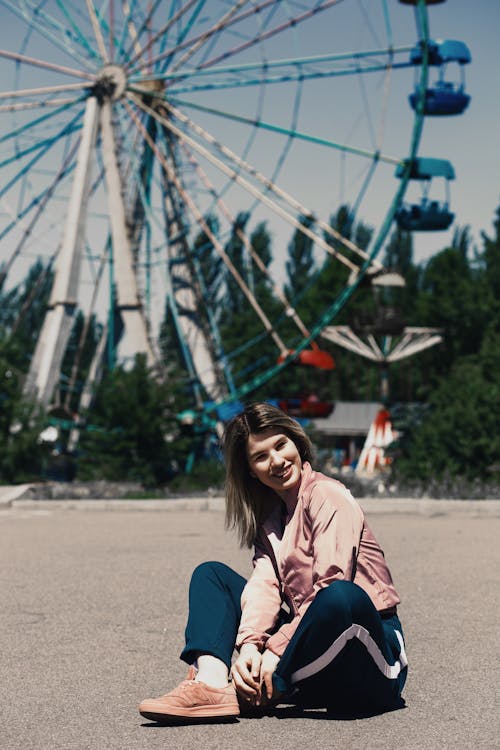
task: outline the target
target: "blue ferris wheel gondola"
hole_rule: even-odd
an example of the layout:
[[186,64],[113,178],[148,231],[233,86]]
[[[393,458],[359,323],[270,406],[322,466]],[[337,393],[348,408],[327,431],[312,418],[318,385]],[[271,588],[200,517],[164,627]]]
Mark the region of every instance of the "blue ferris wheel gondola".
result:
[[[454,219],[454,213],[449,210],[449,182],[455,178],[455,170],[449,161],[443,159],[427,158],[417,158],[412,162],[409,179],[421,182],[423,186],[423,194],[420,203],[403,203],[397,212],[395,218],[398,227],[406,231],[437,231],[449,229]],[[441,201],[429,198],[431,183],[434,178],[444,178],[446,188],[446,199]],[[401,180],[406,173],[408,163],[403,163],[397,167],[395,176]]]
[[449,229],[454,219],[454,213],[449,210],[446,203],[435,201],[428,201],[424,199],[420,204],[404,204],[399,211],[396,217],[396,221],[399,228],[408,231],[437,231]]
[[[428,44],[428,65],[439,69],[437,80],[431,85],[427,87],[424,93],[424,115],[441,116],[462,114],[469,105],[470,97],[465,90],[465,80],[464,65],[471,63],[471,54],[465,42],[454,40],[431,40]],[[410,62],[417,67],[423,63],[424,55],[423,45],[419,42],[410,53]],[[446,79],[449,63],[456,63],[459,68],[459,81],[453,81]],[[421,96],[417,86],[414,91],[409,97],[411,107],[416,111]]]

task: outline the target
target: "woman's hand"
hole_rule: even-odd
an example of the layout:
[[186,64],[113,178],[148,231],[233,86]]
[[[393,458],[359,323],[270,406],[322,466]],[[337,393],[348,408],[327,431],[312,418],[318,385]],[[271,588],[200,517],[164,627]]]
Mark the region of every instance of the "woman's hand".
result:
[[262,655],[254,644],[243,644],[238,657],[231,668],[231,673],[234,684],[237,691],[243,698],[257,704],[260,699],[260,688],[261,666]]
[[261,694],[269,700],[271,700],[273,696],[273,687],[272,676],[281,658],[269,650],[265,650],[262,655],[260,667],[260,674]]

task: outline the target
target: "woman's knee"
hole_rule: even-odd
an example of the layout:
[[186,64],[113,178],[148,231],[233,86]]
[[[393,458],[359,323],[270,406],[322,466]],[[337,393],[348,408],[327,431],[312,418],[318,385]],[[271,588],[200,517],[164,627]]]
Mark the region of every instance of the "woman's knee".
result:
[[323,614],[323,616],[328,617],[332,614],[338,617],[343,615],[347,620],[354,620],[357,612],[366,610],[366,606],[373,606],[369,597],[363,589],[350,581],[339,580],[334,582],[327,587],[319,591],[315,599],[318,608]]
[[190,585],[190,594],[195,594],[199,595],[202,591],[205,596],[210,592],[219,591],[229,593],[231,597],[238,601],[239,607],[239,600],[244,586],[246,582],[244,578],[227,565],[217,561],[208,561],[198,565],[193,572]]
[[191,582],[195,584],[208,580],[221,580],[234,571],[225,564],[217,561],[207,561],[197,565],[192,574],[191,578]]

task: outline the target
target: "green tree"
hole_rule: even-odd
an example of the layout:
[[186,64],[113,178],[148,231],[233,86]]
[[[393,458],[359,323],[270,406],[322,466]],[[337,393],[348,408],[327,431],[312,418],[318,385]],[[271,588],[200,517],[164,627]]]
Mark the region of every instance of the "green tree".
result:
[[44,265],[41,260],[37,260],[30,268],[25,278],[17,285],[8,291],[0,291],[0,340],[5,354],[8,358],[11,365],[25,372],[28,370],[30,361],[42,326],[53,281],[53,272],[50,264]]
[[[202,290],[205,306],[210,308],[212,314],[216,315],[220,298],[221,287],[223,280],[222,274],[223,264],[221,256],[216,252],[213,242],[203,229],[199,233],[194,242],[194,254],[201,279]],[[214,236],[218,236],[219,226],[218,221],[216,217],[210,215],[206,217],[207,225],[210,231]]]
[[497,374],[500,367],[500,335],[487,334],[477,356],[468,356],[457,359],[449,372],[431,393],[428,401],[429,409],[420,426],[408,437],[395,464],[395,476],[428,482],[433,479],[445,477],[484,478],[491,479],[495,471],[498,477],[498,457],[500,453],[500,438],[498,432],[498,414],[500,410],[500,381]]
[[[228,279],[227,291],[228,295],[224,297],[221,331],[224,348],[228,356],[228,362],[236,387],[242,387],[263,370],[274,365],[278,355],[276,346],[267,333],[263,322],[247,298],[240,289],[236,290],[234,281]],[[273,287],[270,277],[262,267],[267,270],[272,261],[272,241],[265,222],[261,222],[254,228],[249,237],[249,242],[253,251],[248,260],[244,255],[247,251],[241,235],[233,227],[233,236],[226,248],[238,270],[243,276],[253,298],[273,326],[279,324],[279,318],[284,316],[283,309],[274,296]],[[259,389],[252,394],[255,398],[267,395],[265,390]],[[243,231],[242,225],[246,215],[240,213],[239,230]],[[255,261],[254,254],[260,258],[260,265]]]
[[102,478],[108,480],[137,481],[147,486],[154,486],[164,484],[174,472],[183,466],[190,446],[181,436],[175,415],[185,407],[180,396],[181,390],[172,373],[169,380],[158,382],[149,374],[144,355],[137,355],[133,369],[128,370],[118,367],[106,375],[98,388],[94,404],[88,415],[88,427],[82,434],[79,448],[78,477],[82,479]]
[[491,237],[484,232],[482,233],[483,247],[483,252],[481,256],[477,258],[483,270],[485,279],[486,292],[488,296],[488,308],[491,324],[497,327],[500,325],[500,205],[496,211],[494,223],[494,233]]
[[484,280],[481,273],[473,270],[461,248],[449,247],[429,260],[423,272],[420,289],[416,302],[416,315],[420,325],[427,325],[440,328],[443,333],[443,343],[439,351],[433,352],[433,368],[438,375],[446,372],[458,357],[476,353],[481,343],[481,337],[485,322],[488,318],[488,302],[482,293],[484,286]]
[[[253,249],[267,271],[272,261],[272,239],[267,227],[266,222],[260,222],[252,232],[250,238],[250,243]],[[252,284],[256,295],[260,297],[265,295],[270,288],[270,276],[263,272],[252,257],[251,265],[252,275]]]
[[[292,239],[288,245],[288,259],[286,263],[287,279],[287,283],[285,287],[285,293],[289,299],[293,301],[300,298],[307,289],[314,275],[314,240],[297,228],[294,233]],[[314,226],[314,217],[310,216],[299,216],[300,223],[308,229]]]
[[22,396],[22,374],[11,365],[4,357],[0,355],[0,482],[11,483],[39,480],[43,474],[46,457],[46,452],[39,438],[41,432],[45,424],[43,412],[35,405]]
[[[225,250],[229,258],[237,271],[248,285],[248,272],[250,268],[250,264],[241,235],[245,230],[249,217],[248,212],[240,212],[237,216],[233,224],[230,237],[225,246]],[[246,304],[245,295],[230,271],[226,268],[225,273],[224,322],[228,321],[232,315],[237,314]]]
[[60,390],[60,403],[66,405],[69,411],[77,412],[80,395],[92,362],[93,357],[102,332],[102,326],[97,320],[96,316],[92,314],[87,321],[80,309],[76,314],[61,367]]

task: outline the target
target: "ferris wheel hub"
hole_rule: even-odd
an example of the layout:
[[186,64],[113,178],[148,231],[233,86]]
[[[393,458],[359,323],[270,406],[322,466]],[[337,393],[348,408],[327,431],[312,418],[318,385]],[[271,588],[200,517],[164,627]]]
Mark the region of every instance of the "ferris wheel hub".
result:
[[126,88],[128,79],[124,68],[119,65],[110,63],[103,66],[97,77],[95,85],[95,92],[101,98],[116,101],[122,97]]

